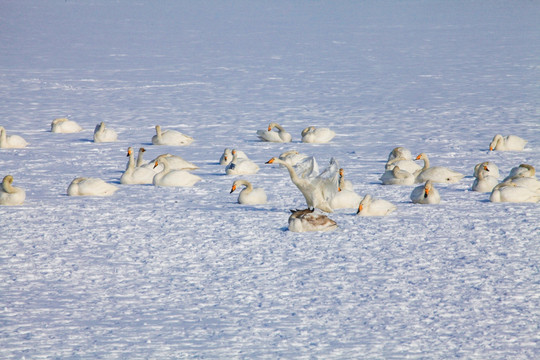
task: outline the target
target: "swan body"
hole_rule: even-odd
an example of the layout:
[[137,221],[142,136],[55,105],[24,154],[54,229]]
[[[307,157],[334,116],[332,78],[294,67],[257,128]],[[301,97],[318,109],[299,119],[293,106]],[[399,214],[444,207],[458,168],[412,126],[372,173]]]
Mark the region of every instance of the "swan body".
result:
[[489,173],[487,174],[494,177],[498,179],[500,176],[499,168],[498,167],[495,163],[488,161],[475,165],[474,172],[474,177],[478,177],[478,173],[482,171]]
[[410,150],[406,148],[402,147],[395,147],[389,154],[387,162],[388,161],[389,162],[394,159],[398,158],[402,158],[406,160],[412,160],[412,154]]
[[234,192],[238,187],[242,185],[246,187],[240,192],[238,199],[238,203],[241,204],[251,205],[266,204],[267,202],[267,196],[263,188],[253,188],[252,184],[249,181],[240,179],[235,181],[232,186],[230,193]]
[[251,160],[246,158],[247,159],[238,159],[238,152],[235,150],[232,151],[233,156],[233,160],[226,167],[225,171],[227,175],[243,175],[254,174],[259,171],[259,166]]
[[387,170],[391,170],[396,166],[397,166],[402,170],[406,171],[412,174],[422,169],[422,167],[410,159],[406,159],[403,157],[397,157],[388,161],[386,164],[385,169]]
[[307,143],[327,143],[331,141],[335,136],[335,132],[328,128],[318,128],[311,126],[304,129],[301,134],[302,138],[302,142]]
[[132,147],[129,147],[127,155],[129,158],[128,167],[121,177],[120,180],[121,184],[152,184],[155,173],[152,169],[144,167],[136,167],[135,164],[134,156]]
[[490,171],[486,164],[482,169],[477,172],[477,176],[472,186],[472,191],[483,192],[491,192],[494,187],[498,185],[498,179],[491,175]]
[[172,170],[169,165],[168,161],[166,157],[162,157],[155,161],[155,168],[159,165],[163,165],[163,170],[153,176],[153,183],[155,186],[176,187],[190,187],[196,184],[197,182],[203,180],[199,176],[192,174],[187,171],[183,170]]
[[156,134],[152,138],[152,144],[157,145],[182,146],[186,146],[192,143],[194,140],[192,137],[175,130],[168,130],[162,131],[160,124],[155,126]]
[[[233,158],[233,155],[231,149],[227,148],[225,148],[223,153],[220,158],[220,165],[227,165],[231,163]],[[237,154],[237,158],[240,159],[248,159],[248,157],[243,151],[239,150],[235,150]]]
[[413,203],[426,204],[436,204],[440,203],[440,196],[437,190],[433,185],[431,180],[427,180],[425,184],[414,188],[410,196]]
[[490,144],[490,151],[496,150],[499,151],[523,151],[525,146],[528,141],[527,141],[520,137],[513,135],[509,135],[504,137],[500,134],[496,134]]
[[346,208],[357,209],[358,205],[362,199],[362,197],[352,190],[343,189],[339,191],[330,199],[329,204],[332,209],[342,209]]
[[334,230],[337,228],[336,222],[330,219],[326,215],[320,214],[315,214],[313,209],[306,209],[304,210],[291,210],[291,214],[288,221],[288,227],[290,231],[295,232],[329,231]]
[[518,184],[508,181],[495,186],[490,196],[490,202],[528,202],[535,203],[540,201],[540,194],[525,187],[519,186]]
[[445,183],[455,183],[460,181],[465,175],[445,167],[438,166],[430,167],[429,158],[425,153],[420,153],[416,158],[416,160],[424,160],[424,166],[419,172],[415,173],[416,177],[416,183],[422,183],[431,180],[432,182]]
[[401,170],[399,166],[395,166],[390,170],[386,170],[384,174],[380,177],[380,181],[385,185],[413,185],[415,182],[415,176],[407,171]]
[[384,216],[396,210],[396,206],[390,202],[382,199],[375,199],[369,194],[364,196],[364,197],[359,204],[358,207],[357,215],[364,216]]
[[76,122],[68,119],[66,118],[58,118],[54,120],[53,120],[51,124],[51,132],[56,133],[75,133],[79,132],[83,130],[81,126]]
[[118,187],[112,184],[110,184],[98,178],[88,178],[80,177],[73,180],[69,186],[66,193],[70,196],[109,196],[113,194],[118,190]]
[[0,190],[0,205],[5,205],[10,206],[19,205],[23,203],[26,197],[25,190],[21,188],[12,185],[14,179],[12,175],[6,175],[3,179]]
[[[260,140],[267,142],[291,142],[292,138],[291,134],[285,131],[283,127],[276,123],[272,122],[269,125],[267,130],[258,130],[257,135]],[[272,131],[273,128],[275,128],[279,131],[276,132]]]
[[513,178],[518,177],[524,177],[535,178],[535,169],[532,165],[526,164],[521,164],[517,167],[512,168],[509,174],[503,181],[504,182]]
[[23,148],[27,146],[29,144],[21,136],[17,135],[12,135],[8,136],[6,131],[4,127],[0,126],[0,148]]
[[515,177],[510,180],[510,182],[515,184],[521,187],[524,187],[539,194],[540,194],[540,181],[535,178],[527,177]]
[[94,142],[113,142],[117,141],[118,136],[116,132],[112,129],[106,128],[105,124],[106,123],[102,122],[101,123],[97,125],[94,131]]

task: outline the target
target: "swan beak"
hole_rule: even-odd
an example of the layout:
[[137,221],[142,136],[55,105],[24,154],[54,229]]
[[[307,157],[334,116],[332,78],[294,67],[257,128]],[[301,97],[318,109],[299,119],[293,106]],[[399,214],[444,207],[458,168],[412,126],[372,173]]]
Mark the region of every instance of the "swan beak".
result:
[[144,148],[139,149],[143,152],[147,151],[144,149],[146,148]]
[[273,130],[272,129],[269,125],[268,130],[269,131]]
[[233,193],[236,189],[236,185],[233,185],[231,190],[230,193]]
[[421,156],[419,155],[418,155],[415,160],[420,160]]
[[129,150],[128,149],[127,156],[129,156],[133,153],[131,152],[133,151]]
[[224,156],[224,160],[227,161],[227,156]]
[[429,189],[427,188],[425,188],[425,193],[424,198],[427,198],[429,193]]
[[273,158],[269,160],[265,163],[268,164],[272,164],[274,162],[274,158]]
[[156,160],[153,168],[155,168],[159,165],[157,160]]
[[484,170],[489,172],[489,168],[488,170],[487,166],[484,166]]
[[338,192],[341,192],[342,190],[339,186],[338,188]]
[[357,214],[358,214],[363,210],[363,206],[361,203],[358,208]]
[[493,147],[490,147],[490,151],[493,151]]

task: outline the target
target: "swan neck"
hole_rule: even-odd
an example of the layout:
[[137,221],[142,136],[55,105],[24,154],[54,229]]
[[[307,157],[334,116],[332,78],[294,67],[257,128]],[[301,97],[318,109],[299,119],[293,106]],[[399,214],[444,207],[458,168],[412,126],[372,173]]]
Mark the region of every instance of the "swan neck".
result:
[[6,179],[5,178],[2,182],[2,187],[5,192],[8,193],[12,194],[16,192],[16,190],[11,184],[11,182]]
[[424,165],[423,170],[425,170],[429,168],[430,166],[429,158],[425,155],[421,158],[424,160]]
[[137,158],[137,162],[136,165],[137,167],[142,166],[143,162],[143,151],[139,150]]
[[297,183],[299,180],[299,178],[294,169],[290,164],[284,161],[280,160],[276,160],[277,163],[282,165],[286,167],[289,172],[291,179],[294,183]]

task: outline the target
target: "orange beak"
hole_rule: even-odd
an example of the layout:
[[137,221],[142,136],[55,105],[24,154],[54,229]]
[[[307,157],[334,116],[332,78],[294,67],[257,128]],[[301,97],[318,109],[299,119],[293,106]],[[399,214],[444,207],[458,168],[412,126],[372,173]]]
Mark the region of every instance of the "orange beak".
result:
[[268,164],[272,164],[274,162],[274,158],[273,158],[269,160],[265,163]]
[[159,165],[157,160],[156,160],[153,168],[155,168]]
[[487,167],[488,166],[485,166],[483,167],[485,171],[489,171]]
[[139,149],[143,152],[147,151],[144,149],[146,148],[144,148]]
[[361,212],[363,210],[363,206],[364,205],[360,204],[358,209],[357,214]]
[[429,188],[425,188],[425,197],[427,197],[429,193]]
[[490,147],[490,151],[493,151],[493,147]]
[[416,160],[419,160],[421,157],[419,154],[416,158]]
[[231,190],[230,193],[234,192],[236,189],[236,185],[233,185]]
[[227,156],[224,156],[224,160],[227,161]]
[[128,149],[127,156],[129,156],[133,153],[131,152],[133,151],[129,150]]

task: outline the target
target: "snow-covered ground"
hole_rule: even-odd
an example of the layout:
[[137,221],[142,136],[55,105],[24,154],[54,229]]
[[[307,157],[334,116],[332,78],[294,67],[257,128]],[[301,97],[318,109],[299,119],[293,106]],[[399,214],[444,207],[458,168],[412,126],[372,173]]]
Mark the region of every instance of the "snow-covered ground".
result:
[[[525,162],[540,168],[540,3],[536,1],[232,1],[0,1],[0,125],[31,143],[26,149],[0,149],[1,177],[11,173],[28,194],[24,205],[0,208],[0,359],[273,358],[426,358],[531,359],[540,357],[540,206],[536,204],[489,203],[489,194],[471,192],[473,165],[489,159],[498,165],[504,178],[512,167]],[[335,155],[359,194],[372,194],[397,204],[397,211],[385,218],[359,218],[351,208],[329,215],[340,227],[329,233],[295,233],[287,231],[289,209],[304,208],[306,203],[284,169],[263,162],[291,148],[316,157],[321,165]],[[66,188],[76,176],[94,176],[117,184],[125,167],[127,146],[145,146],[147,160],[168,151],[198,164],[203,181],[192,188],[159,188],[149,185],[122,185],[115,195],[107,198],[67,197]],[[398,145],[429,154],[432,165],[447,166],[468,175],[458,184],[438,185],[442,204],[426,206],[409,203],[410,187],[382,186],[379,182],[389,150]],[[268,205],[242,206],[236,203],[237,193],[229,194],[233,180],[217,162],[225,147],[242,149],[262,167],[258,174],[245,177],[268,192]],[[188,147],[157,147],[149,143],[156,124],[192,135],[196,141]],[[524,152],[488,152],[488,144],[496,133],[518,135],[530,141]],[[293,134],[292,144],[261,143],[254,134],[275,120]],[[301,144],[300,131],[308,125],[331,127],[338,134],[329,145]],[[86,129],[78,134],[51,134],[50,123],[56,117],[70,117]],[[93,128],[101,120],[120,134],[118,143],[92,143]]]

